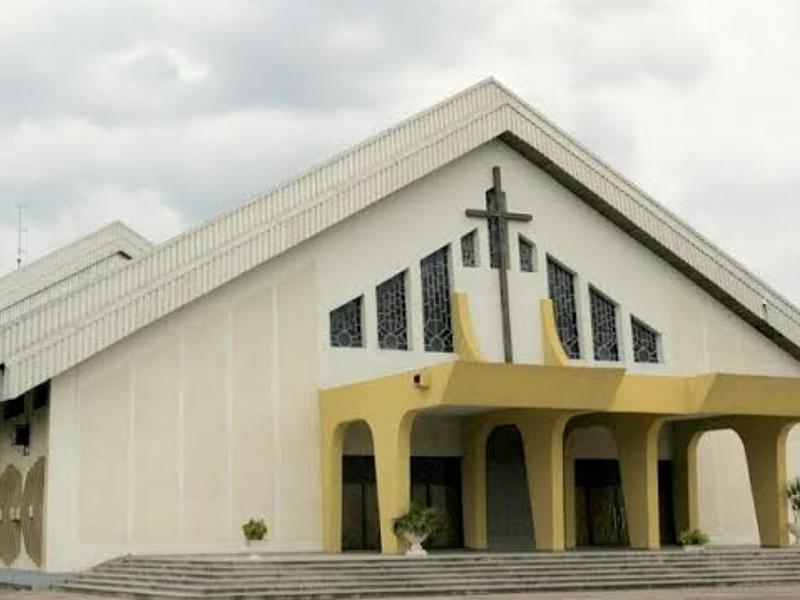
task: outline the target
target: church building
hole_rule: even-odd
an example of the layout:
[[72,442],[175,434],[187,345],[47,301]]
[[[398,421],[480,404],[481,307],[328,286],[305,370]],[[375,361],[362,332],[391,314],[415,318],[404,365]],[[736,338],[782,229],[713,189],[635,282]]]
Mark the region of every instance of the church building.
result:
[[791,428],[800,418],[800,310],[496,81],[488,79],[352,148],[259,197],[164,243],[152,244],[120,223],[113,224],[0,279],[0,560],[7,567],[71,572],[123,554],[241,552],[243,523],[252,517],[265,519],[271,552],[404,551],[391,526],[413,499],[438,510],[442,522],[429,541],[430,549],[561,550],[594,546],[652,549],[675,544],[680,531],[700,526],[718,544],[789,545],[786,481],[800,470],[800,435]]

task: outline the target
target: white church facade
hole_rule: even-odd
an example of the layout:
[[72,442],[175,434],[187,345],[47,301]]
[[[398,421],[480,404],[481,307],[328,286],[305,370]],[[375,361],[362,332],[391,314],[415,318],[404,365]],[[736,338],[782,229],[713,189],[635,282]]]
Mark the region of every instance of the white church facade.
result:
[[380,134],[248,203],[158,246],[117,223],[0,279],[0,411],[0,559],[6,567],[69,571],[127,553],[234,552],[242,547],[241,525],[252,516],[265,518],[273,551],[402,550],[390,524],[412,498],[436,507],[447,518],[431,541],[432,548],[539,549],[558,551],[587,545],[653,548],[674,543],[679,530],[699,526],[718,544],[788,545],[786,481],[800,471],[800,434],[790,429],[800,418],[800,310],[497,83],[489,79]]

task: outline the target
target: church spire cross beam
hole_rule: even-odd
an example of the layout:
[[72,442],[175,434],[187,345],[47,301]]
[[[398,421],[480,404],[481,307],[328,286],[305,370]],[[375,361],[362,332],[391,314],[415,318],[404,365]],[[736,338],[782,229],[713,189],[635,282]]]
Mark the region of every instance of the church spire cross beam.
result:
[[505,363],[513,363],[513,352],[508,281],[509,255],[509,242],[508,225],[509,221],[529,222],[533,217],[529,214],[508,212],[507,208],[506,195],[502,188],[500,167],[496,166],[492,168],[493,187],[486,192],[486,210],[467,209],[465,214],[469,217],[486,219],[489,232],[490,248],[494,248],[497,258],[497,266],[499,274],[500,299]]

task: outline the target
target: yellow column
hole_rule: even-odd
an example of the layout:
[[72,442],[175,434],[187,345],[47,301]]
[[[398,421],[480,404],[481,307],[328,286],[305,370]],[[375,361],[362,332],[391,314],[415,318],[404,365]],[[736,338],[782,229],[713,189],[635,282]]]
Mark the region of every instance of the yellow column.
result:
[[759,417],[741,417],[732,419],[733,427],[742,439],[746,454],[761,543],[764,547],[784,547],[789,545],[788,522],[788,510],[785,492],[787,483],[786,466],[786,439],[792,423],[784,419]]
[[347,425],[338,423],[328,423],[323,420],[322,427],[322,491],[323,521],[323,552],[337,552],[341,551],[342,523],[342,461],[344,434]]
[[388,554],[400,552],[402,548],[399,540],[393,531],[393,520],[408,509],[410,501],[410,437],[413,415],[387,415],[369,421],[372,431],[375,462],[381,541],[382,552]]
[[659,507],[658,488],[658,443],[659,431],[665,419],[648,415],[614,415],[611,420],[611,427],[617,442],[630,544],[632,548],[647,549],[656,549],[660,547]]
[[465,452],[462,464],[462,485],[464,541],[465,547],[477,550],[483,550],[488,549],[486,492],[486,441],[487,435],[483,418],[468,419],[465,426]]
[[525,453],[526,470],[533,518],[536,546],[538,550],[560,551],[565,549],[563,440],[565,428],[570,414],[542,412],[528,418],[520,419],[517,424],[522,435]]
[[689,423],[674,422],[673,427],[673,499],[675,522],[677,533],[690,529],[699,528],[697,457],[697,446],[702,433]]
[[565,434],[564,461],[564,489],[565,531],[565,548],[572,549],[577,546],[577,525],[576,502],[575,473],[574,440],[573,435]]

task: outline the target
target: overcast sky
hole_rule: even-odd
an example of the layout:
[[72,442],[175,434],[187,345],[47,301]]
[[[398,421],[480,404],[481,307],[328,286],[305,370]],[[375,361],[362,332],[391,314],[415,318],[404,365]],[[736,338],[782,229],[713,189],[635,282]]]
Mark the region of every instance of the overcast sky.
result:
[[263,191],[304,168],[489,75],[493,75],[795,302],[800,302],[800,7],[798,0],[523,0],[283,1],[158,2],[5,0],[0,15],[0,272],[13,268],[16,250],[16,204],[28,205],[28,260],[118,218],[155,241],[161,241]]

